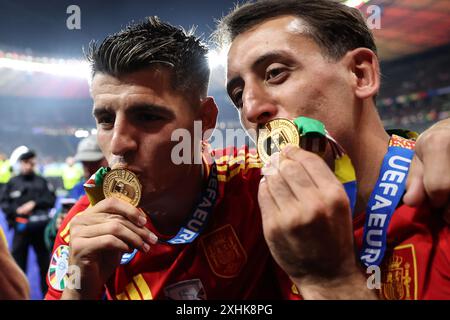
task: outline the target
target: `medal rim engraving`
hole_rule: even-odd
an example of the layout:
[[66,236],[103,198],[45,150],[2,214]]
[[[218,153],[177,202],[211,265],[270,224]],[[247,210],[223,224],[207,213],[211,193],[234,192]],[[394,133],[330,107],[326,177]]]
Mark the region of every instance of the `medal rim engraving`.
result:
[[293,145],[300,146],[300,135],[297,127],[294,122],[286,118],[277,118],[272,120],[271,120],[265,124],[265,130],[261,132],[258,138],[257,145],[257,150],[260,158],[263,163],[267,163],[269,161],[270,157],[265,151],[263,144],[267,137],[271,135],[275,131],[281,128],[286,128],[283,130],[287,135],[288,143]]
[[[139,203],[141,198],[142,190],[142,186],[136,174],[129,170],[121,168],[113,169],[108,172],[105,176],[103,182],[103,192],[106,198],[110,197],[114,197],[122,200],[127,202],[136,207]],[[127,196],[114,196],[121,193],[114,192],[110,192],[110,186],[114,180],[123,180],[133,187],[136,192],[136,196],[133,199]],[[117,177],[117,173],[121,171],[125,172],[133,177],[129,182],[122,178]]]

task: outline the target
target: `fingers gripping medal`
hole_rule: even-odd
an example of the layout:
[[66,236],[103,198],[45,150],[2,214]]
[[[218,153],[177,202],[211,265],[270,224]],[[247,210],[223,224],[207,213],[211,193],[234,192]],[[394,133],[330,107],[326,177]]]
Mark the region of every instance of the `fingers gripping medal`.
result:
[[338,157],[340,156],[342,149],[333,138],[329,136],[323,124],[317,120],[305,117],[299,117],[292,121],[288,119],[281,118],[273,119],[266,124],[264,129],[259,132],[257,146],[260,159],[266,164],[269,160],[271,155],[281,151],[286,145],[294,145],[301,148],[315,153],[321,156],[324,155],[327,143],[329,142],[332,149],[333,154]]
[[269,160],[271,155],[281,151],[285,147],[288,145],[300,146],[300,135],[298,130],[295,124],[291,121],[287,119],[279,118],[270,121],[265,125],[265,129],[261,130],[258,138],[257,145],[258,153],[261,160],[266,164]]
[[[298,117],[292,121],[288,119],[279,118],[270,121],[265,125],[266,129],[260,130],[257,143],[258,153],[261,160],[264,164],[269,163],[271,155],[281,151],[285,147],[290,144],[311,152],[316,153],[323,158],[328,145],[334,159],[334,174],[343,185],[349,198],[353,214],[356,201],[356,178],[354,169],[350,158],[346,155],[344,150],[334,138],[330,136],[322,123],[317,120],[305,117]],[[262,174],[270,174],[271,171],[267,171]]]
[[113,159],[111,165],[112,169],[105,175],[103,183],[103,192],[106,198],[112,197],[120,199],[127,202],[136,207],[137,207],[140,201],[142,192],[142,186],[137,176],[132,171],[125,169],[125,165],[121,157],[117,157]]

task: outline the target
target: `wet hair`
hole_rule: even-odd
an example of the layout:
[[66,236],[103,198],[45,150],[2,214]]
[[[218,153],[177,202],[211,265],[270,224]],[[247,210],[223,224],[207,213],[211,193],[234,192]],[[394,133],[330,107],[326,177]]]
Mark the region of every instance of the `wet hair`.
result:
[[103,73],[116,77],[143,70],[157,64],[170,67],[174,73],[172,84],[175,90],[199,94],[202,97],[206,97],[210,73],[207,57],[208,50],[198,37],[193,35],[194,30],[186,31],[162,21],[156,17],[148,17],[145,21],[131,25],[120,31],[105,38],[101,43],[91,42],[86,56],[92,67],[93,76],[98,73]]

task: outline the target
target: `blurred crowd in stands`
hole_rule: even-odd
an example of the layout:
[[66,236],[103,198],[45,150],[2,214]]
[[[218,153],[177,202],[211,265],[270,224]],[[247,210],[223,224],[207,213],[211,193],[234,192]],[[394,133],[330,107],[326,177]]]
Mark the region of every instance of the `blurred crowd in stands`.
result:
[[421,132],[435,122],[450,116],[450,44],[421,54],[403,58],[398,61],[386,62],[381,64],[382,78],[382,83],[380,95],[378,97],[377,105],[384,123],[387,128],[405,128]]

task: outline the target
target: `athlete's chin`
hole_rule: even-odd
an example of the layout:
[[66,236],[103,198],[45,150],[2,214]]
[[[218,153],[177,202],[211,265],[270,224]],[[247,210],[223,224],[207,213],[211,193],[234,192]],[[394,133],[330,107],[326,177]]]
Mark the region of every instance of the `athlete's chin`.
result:
[[142,195],[140,204],[143,206],[151,206],[155,204],[155,203],[159,203],[166,199],[175,198],[176,194],[171,190],[170,186],[162,185],[157,186],[153,184],[143,185]]

